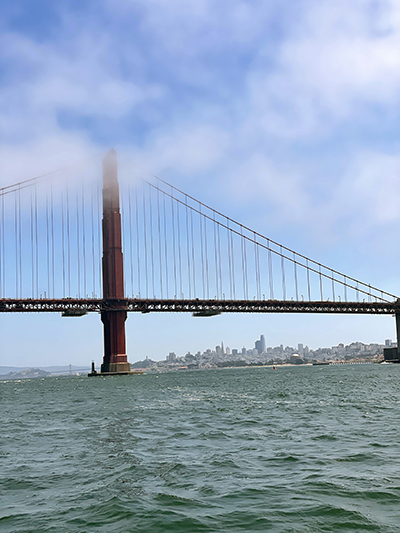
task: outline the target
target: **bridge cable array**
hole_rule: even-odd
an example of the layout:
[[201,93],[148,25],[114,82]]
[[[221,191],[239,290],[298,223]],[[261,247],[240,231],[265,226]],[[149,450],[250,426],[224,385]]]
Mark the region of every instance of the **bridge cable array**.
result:
[[[353,278],[300,254],[228,217],[183,192],[160,178],[156,177],[157,183],[142,179],[142,186],[133,189],[131,185],[124,189],[123,197],[127,196],[129,205],[133,203],[131,198],[134,194],[136,210],[135,237],[136,254],[133,249],[131,216],[124,220],[124,250],[129,250],[130,260],[125,267],[130,273],[130,285],[126,283],[126,293],[137,298],[183,298],[260,300],[329,301],[393,301],[396,296]],[[133,262],[137,263],[135,281],[133,273]],[[144,271],[139,268],[144,263]]]
[[[161,179],[154,176],[155,182],[143,179],[139,184],[121,182],[121,207],[126,297],[140,299],[185,299],[258,301],[269,300],[277,301],[392,302],[396,296],[328,267],[273,240],[223,214]],[[101,222],[102,214],[101,183],[99,179],[84,180],[81,172],[72,177],[60,170],[17,183],[0,189],[0,298],[83,298],[101,298],[102,290],[101,255]]]

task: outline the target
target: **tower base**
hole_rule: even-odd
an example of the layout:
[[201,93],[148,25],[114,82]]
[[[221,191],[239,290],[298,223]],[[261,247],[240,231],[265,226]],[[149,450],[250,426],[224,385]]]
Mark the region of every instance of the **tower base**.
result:
[[103,363],[101,366],[101,373],[130,373],[131,370],[130,365],[128,362],[119,362],[115,363]]

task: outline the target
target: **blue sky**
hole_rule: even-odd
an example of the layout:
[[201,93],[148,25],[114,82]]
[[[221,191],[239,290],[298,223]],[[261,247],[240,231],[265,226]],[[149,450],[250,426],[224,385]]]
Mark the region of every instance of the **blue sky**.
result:
[[[322,262],[395,294],[400,293],[398,236],[400,193],[399,101],[400,97],[400,5],[394,1],[298,1],[180,0],[14,1],[1,1],[0,117],[1,131],[1,185],[5,185],[85,159],[97,160],[112,146],[118,151],[122,167],[134,177],[158,174],[189,193],[264,234]],[[223,341],[231,347],[249,346],[263,332],[269,345],[303,343],[315,348],[355,340],[378,342],[394,337],[393,319],[372,317],[224,316],[202,321],[188,316],[131,315],[127,323],[129,357],[133,361],[145,356],[163,359],[168,352],[200,351]],[[0,316],[0,364],[84,363],[102,358],[102,331],[98,316],[68,321],[57,316]]]

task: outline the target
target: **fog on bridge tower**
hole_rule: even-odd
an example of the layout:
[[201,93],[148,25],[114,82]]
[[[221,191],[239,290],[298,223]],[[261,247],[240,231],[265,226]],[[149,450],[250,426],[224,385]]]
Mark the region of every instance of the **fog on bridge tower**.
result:
[[116,151],[112,150],[103,158],[103,184],[100,178],[100,164],[89,178],[86,170],[55,172],[0,188],[0,312],[57,312],[65,316],[81,316],[91,312],[100,313],[104,328],[104,358],[99,375],[131,372],[126,352],[125,323],[128,312],[189,312],[196,316],[208,317],[222,313],[333,313],[395,315],[398,339],[400,335],[400,303],[397,296],[351,277],[293,250],[221,213],[159,178],[133,180],[128,171],[119,181]]

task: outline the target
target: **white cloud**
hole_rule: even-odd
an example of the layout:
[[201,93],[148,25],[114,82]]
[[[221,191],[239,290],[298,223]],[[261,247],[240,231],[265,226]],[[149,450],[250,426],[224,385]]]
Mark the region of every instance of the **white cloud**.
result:
[[354,218],[358,226],[362,226],[366,232],[373,226],[389,224],[400,219],[400,156],[392,153],[374,152],[360,152],[355,158],[350,167],[347,175],[338,190],[338,196],[343,198],[347,210],[355,211]]
[[141,149],[126,146],[122,147],[122,161],[129,161],[129,165],[133,170],[134,175],[140,175],[147,178],[151,174],[156,174],[173,169],[176,174],[183,174],[187,181],[212,169],[226,157],[229,143],[229,137],[226,132],[218,127],[213,127],[209,125],[200,125],[180,124],[179,128],[166,131],[156,131],[147,144]]
[[100,160],[102,153],[82,136],[62,133],[56,135],[53,131],[50,135],[41,137],[31,142],[9,145],[1,149],[1,186],[5,186],[37,176],[58,170],[69,169],[69,173],[84,169],[87,174],[93,172],[93,167],[97,161],[99,176],[101,167]]
[[393,0],[374,3],[363,0],[351,2],[325,0],[321,2],[304,2],[303,13],[292,33],[283,41],[275,58],[274,72],[269,71],[266,65],[270,57],[269,50],[262,50],[254,64],[248,79],[253,115],[258,115],[266,130],[277,135],[292,137],[314,134],[318,131],[330,131],[335,124],[355,117],[358,113],[367,113],[369,104],[394,105],[399,104],[400,84],[400,5]]
[[301,172],[295,170],[292,166],[285,163],[280,164],[265,156],[258,154],[252,157],[244,164],[232,171],[232,178],[230,182],[230,187],[237,199],[243,202],[264,198],[266,206],[273,210],[273,216],[285,221],[289,216],[291,221],[304,220],[304,214],[311,210],[311,199],[305,191],[304,182],[304,177]]
[[[27,37],[16,34],[7,34],[3,36],[2,43],[7,52],[7,61],[15,68],[15,76],[12,85],[3,85],[0,92],[1,99],[8,104],[2,116],[4,121],[20,119],[22,114],[28,126],[38,121],[47,123],[56,121],[58,113],[68,111],[84,116],[106,116],[110,118],[119,118],[127,114],[139,103],[158,99],[162,97],[163,91],[160,85],[153,83],[135,83],[129,79],[124,79],[109,57],[108,48],[111,44],[107,38],[96,40],[94,35],[86,34],[84,30],[72,47],[63,48],[47,43],[37,43]],[[37,132],[37,122],[34,128]]]

